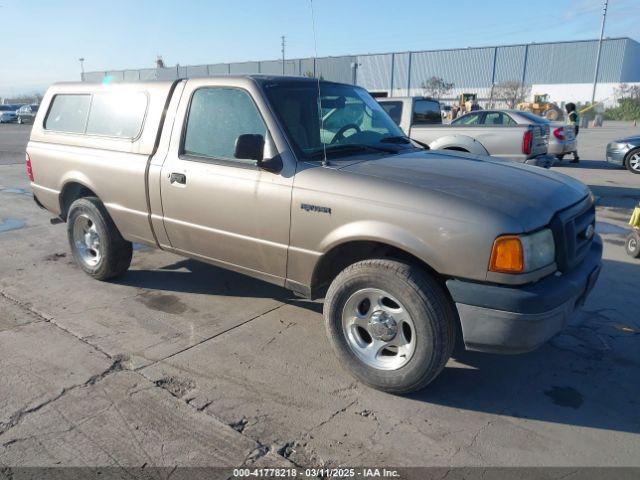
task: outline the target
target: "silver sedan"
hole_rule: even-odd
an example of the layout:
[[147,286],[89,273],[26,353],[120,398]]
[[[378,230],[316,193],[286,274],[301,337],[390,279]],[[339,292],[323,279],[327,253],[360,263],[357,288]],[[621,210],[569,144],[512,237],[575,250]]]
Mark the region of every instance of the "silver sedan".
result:
[[634,136],[616,140],[609,143],[606,148],[606,161],[613,164],[626,168],[633,173],[640,174],[640,136]]

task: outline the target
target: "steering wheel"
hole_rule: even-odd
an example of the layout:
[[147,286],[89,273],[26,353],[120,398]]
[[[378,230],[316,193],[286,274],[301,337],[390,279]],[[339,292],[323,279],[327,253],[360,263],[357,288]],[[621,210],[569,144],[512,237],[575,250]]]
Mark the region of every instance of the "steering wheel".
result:
[[344,139],[344,133],[349,130],[354,129],[358,133],[362,132],[360,128],[357,124],[351,123],[341,127],[336,133],[332,140],[331,140],[330,144],[333,144],[340,140]]

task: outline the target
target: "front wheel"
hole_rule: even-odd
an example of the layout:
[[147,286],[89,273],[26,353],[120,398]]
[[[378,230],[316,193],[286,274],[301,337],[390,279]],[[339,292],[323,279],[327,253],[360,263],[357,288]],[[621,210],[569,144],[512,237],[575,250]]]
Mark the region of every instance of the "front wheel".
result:
[[378,389],[393,393],[407,393],[424,388],[441,372],[452,353],[455,342],[455,315],[453,307],[439,283],[418,266],[387,259],[373,259],[355,263],[341,272],[332,283],[326,295],[324,310],[327,333],[338,358],[351,374],[364,383]]
[[23,121],[21,117],[18,117],[17,119],[17,123],[19,124],[23,124]]
[[67,233],[72,253],[77,264],[89,275],[99,280],[106,280],[123,274],[129,267],[132,257],[132,244],[123,238],[102,203],[96,197],[86,197],[74,201],[70,207],[67,222]]
[[627,254],[634,258],[640,257],[640,235],[635,231],[628,236],[626,241],[625,248]]
[[631,172],[636,174],[640,174],[640,148],[632,150],[628,153],[625,164],[626,164],[627,169]]

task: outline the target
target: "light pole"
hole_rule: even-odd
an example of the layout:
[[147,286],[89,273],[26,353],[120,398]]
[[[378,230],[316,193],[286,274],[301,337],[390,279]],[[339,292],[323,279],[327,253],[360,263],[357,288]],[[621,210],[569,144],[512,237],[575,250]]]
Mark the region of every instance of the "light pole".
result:
[[281,44],[282,62],[282,74],[285,75],[285,35],[281,36]]
[[601,31],[598,46],[596,61],[592,94],[591,101],[591,105],[594,105],[597,83],[598,75],[601,53],[603,36],[605,27],[606,17],[608,5],[608,0],[604,0],[603,9],[601,28]]
[[84,81],[84,64],[85,58],[83,57],[81,57],[77,60],[80,62],[81,70],[81,81]]

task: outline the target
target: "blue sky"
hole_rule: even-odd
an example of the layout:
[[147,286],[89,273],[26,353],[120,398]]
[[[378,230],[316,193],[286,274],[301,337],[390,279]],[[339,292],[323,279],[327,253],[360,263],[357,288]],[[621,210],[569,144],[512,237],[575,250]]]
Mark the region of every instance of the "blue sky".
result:
[[[0,0],[0,23],[3,34],[0,46],[0,96],[40,90],[55,81],[79,79],[79,57],[84,57],[86,71],[151,67],[157,54],[161,54],[167,65],[209,63],[280,58],[280,35],[287,36],[287,57],[310,57],[314,51],[309,0],[110,0],[106,1],[78,0]],[[445,48],[594,38],[599,35],[602,0],[313,0],[316,20],[318,56]],[[638,39],[638,25],[640,21],[640,0],[611,0],[605,35],[610,37],[627,36]]]

